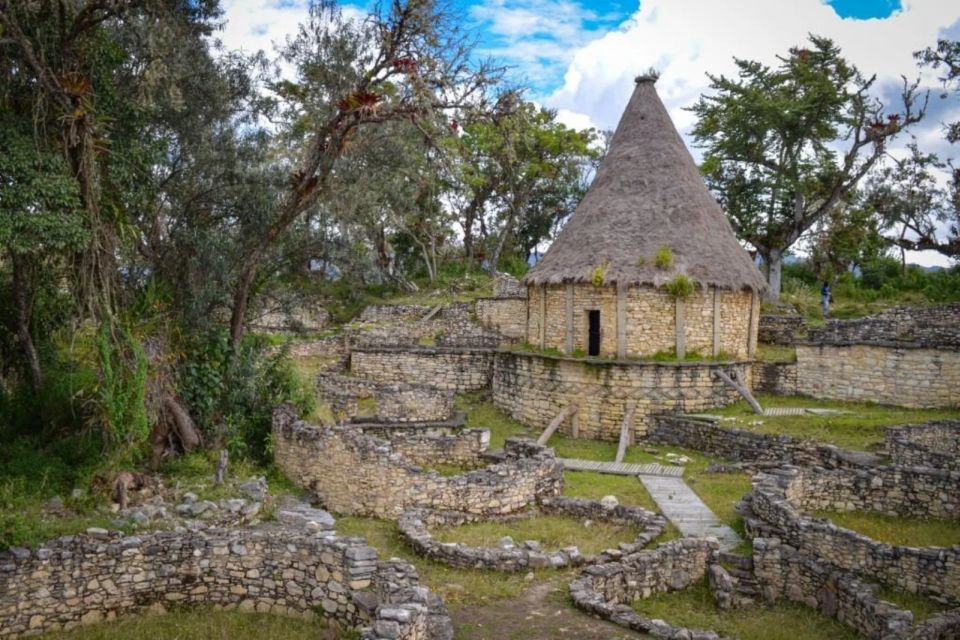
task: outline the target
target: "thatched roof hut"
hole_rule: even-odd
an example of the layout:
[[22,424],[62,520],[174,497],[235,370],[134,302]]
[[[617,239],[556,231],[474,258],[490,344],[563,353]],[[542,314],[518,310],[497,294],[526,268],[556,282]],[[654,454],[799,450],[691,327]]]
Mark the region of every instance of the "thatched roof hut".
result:
[[[601,266],[604,285],[664,284],[682,272],[699,285],[732,290],[762,290],[766,286],[764,278],[737,240],[721,208],[706,187],[696,165],[655,90],[655,75],[637,77],[635,90],[618,125],[607,154],[590,189],[543,259],[523,278],[526,285],[558,285],[564,283],[590,283]],[[668,246],[674,255],[672,265],[667,268],[655,264],[654,256],[662,246]]]

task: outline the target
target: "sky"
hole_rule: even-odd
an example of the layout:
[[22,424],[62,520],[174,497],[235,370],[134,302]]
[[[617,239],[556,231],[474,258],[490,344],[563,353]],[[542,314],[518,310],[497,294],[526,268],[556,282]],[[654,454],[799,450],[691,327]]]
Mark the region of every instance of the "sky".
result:
[[[528,98],[558,111],[558,118],[568,126],[614,128],[633,88],[633,77],[651,67],[661,72],[657,90],[698,161],[701,153],[689,143],[693,117],[686,109],[710,88],[707,74],[734,74],[734,57],[773,63],[792,46],[802,44],[810,33],[831,37],[862,72],[877,75],[876,94],[894,109],[904,75],[914,80],[920,74],[912,53],[935,44],[937,37],[960,39],[960,3],[943,0],[638,0],[449,0],[478,37],[476,56],[492,56],[509,65],[512,79],[529,88]],[[307,0],[223,0],[226,23],[221,39],[227,47],[251,52],[261,49],[269,52],[293,33],[306,14]],[[931,90],[928,116],[913,133],[924,150],[948,155],[940,123],[960,119],[960,100],[943,99],[935,72],[923,71],[920,85]],[[949,261],[935,252],[910,253],[909,260],[926,265],[946,265]],[[369,5],[365,0],[349,0],[345,10],[359,14]]]

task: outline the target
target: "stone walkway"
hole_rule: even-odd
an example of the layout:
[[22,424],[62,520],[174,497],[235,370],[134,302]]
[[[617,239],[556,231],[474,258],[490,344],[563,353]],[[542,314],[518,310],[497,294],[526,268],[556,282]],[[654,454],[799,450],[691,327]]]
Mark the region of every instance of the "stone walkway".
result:
[[602,473],[622,475],[643,475],[673,477],[682,477],[683,468],[679,466],[666,466],[656,463],[640,464],[611,462],[576,459],[559,458],[565,469],[580,471],[590,471]]
[[742,541],[734,530],[721,522],[715,515],[680,477],[670,477],[646,475],[638,475],[638,479],[642,483],[658,506],[660,510],[681,532],[685,536],[695,537],[712,536],[718,539],[722,550],[729,550],[737,546]]

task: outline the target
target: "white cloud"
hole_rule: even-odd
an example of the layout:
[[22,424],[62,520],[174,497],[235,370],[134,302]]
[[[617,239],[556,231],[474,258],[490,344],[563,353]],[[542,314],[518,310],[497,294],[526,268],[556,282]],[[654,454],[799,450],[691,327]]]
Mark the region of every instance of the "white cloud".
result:
[[[308,0],[222,0],[226,23],[224,29],[216,34],[228,50],[239,50],[251,54],[261,50],[272,55],[276,45],[283,45],[287,38],[295,37],[300,23],[308,19]],[[349,18],[357,18],[366,14],[352,5],[341,5],[342,13]]]

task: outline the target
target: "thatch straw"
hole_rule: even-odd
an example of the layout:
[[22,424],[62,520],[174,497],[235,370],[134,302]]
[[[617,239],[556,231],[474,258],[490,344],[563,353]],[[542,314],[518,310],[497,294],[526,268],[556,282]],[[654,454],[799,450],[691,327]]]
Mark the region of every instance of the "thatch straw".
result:
[[[537,285],[592,281],[598,266],[606,264],[602,284],[650,284],[661,286],[681,272],[699,284],[737,290],[746,288],[759,291],[766,288],[765,279],[737,240],[720,206],[710,194],[694,162],[656,92],[654,75],[637,77],[636,88],[621,119],[596,178],[575,213],[543,258],[524,278],[524,284]],[[662,245],[670,246],[675,260],[667,269],[656,266],[654,256]]]

